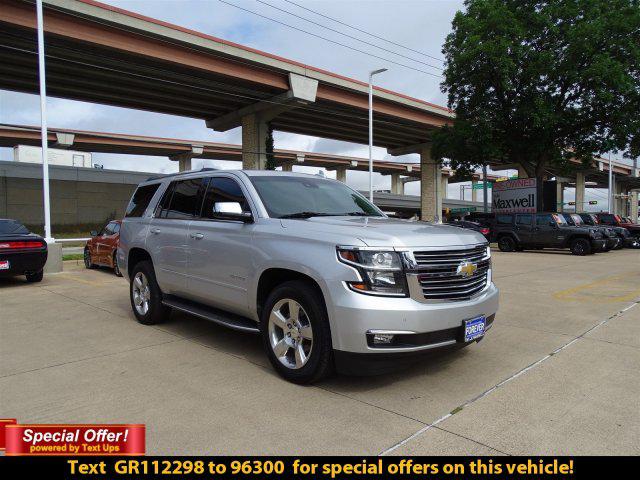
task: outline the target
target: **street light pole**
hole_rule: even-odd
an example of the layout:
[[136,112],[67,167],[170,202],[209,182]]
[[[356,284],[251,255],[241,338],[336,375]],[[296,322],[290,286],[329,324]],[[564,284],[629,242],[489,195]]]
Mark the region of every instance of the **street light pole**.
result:
[[46,95],[45,64],[44,48],[43,17],[43,13],[42,0],[37,0],[36,4],[37,14],[37,28],[38,50],[39,74],[40,103],[41,109],[41,144],[43,168],[43,190],[44,212],[45,242],[49,243],[53,242],[51,229],[50,206],[49,180],[48,157],[48,134],[47,130]]
[[611,215],[615,213],[613,205],[614,198],[613,189],[613,173],[611,155],[609,152],[609,173],[608,178],[609,182],[608,195],[608,210]]
[[372,157],[373,139],[373,76],[380,73],[387,71],[386,67],[369,72],[369,77],[369,199],[373,204],[373,161]]

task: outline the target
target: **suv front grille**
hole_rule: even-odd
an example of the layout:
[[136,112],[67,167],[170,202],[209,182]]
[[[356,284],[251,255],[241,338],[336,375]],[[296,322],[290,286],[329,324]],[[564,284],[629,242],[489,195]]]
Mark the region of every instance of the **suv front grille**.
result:
[[[487,285],[491,262],[487,255],[487,246],[479,246],[467,249],[440,251],[417,251],[413,253],[418,271],[417,277],[425,300],[466,300],[482,291]],[[466,264],[476,265],[477,269],[470,276],[458,272],[458,267]]]

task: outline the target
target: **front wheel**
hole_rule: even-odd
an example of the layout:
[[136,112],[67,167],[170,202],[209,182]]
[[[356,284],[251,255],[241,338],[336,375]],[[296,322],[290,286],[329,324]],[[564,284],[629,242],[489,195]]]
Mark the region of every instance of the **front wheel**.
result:
[[499,238],[498,243],[499,250],[502,252],[511,252],[515,251],[517,246],[515,240],[510,236],[506,235]]
[[113,258],[113,264],[114,272],[117,277],[122,277],[122,274],[119,268],[117,260],[117,256],[115,252],[114,251]]
[[582,256],[589,255],[592,251],[590,242],[583,238],[573,239],[570,245],[571,252],[575,255]]
[[298,384],[307,384],[315,382],[325,377],[331,372],[333,365],[332,343],[327,313],[316,289],[305,281],[291,281],[278,286],[270,293],[262,310],[260,326],[264,345],[271,363],[278,373],[285,379]]
[[89,269],[93,269],[97,266],[92,262],[91,255],[89,248],[85,248],[84,251],[84,257],[83,255],[84,260],[85,268]]
[[156,281],[155,274],[151,261],[141,261],[134,266],[131,277],[130,290],[130,296],[132,309],[134,314],[139,322],[146,325],[151,325],[163,322],[168,316],[170,312],[170,308],[162,304],[162,293]]

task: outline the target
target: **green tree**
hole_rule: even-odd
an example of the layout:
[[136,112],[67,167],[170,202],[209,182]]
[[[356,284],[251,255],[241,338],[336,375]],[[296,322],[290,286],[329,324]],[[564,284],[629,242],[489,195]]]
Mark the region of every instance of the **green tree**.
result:
[[266,157],[265,170],[275,170],[277,166],[275,160],[274,150],[274,146],[273,129],[269,122],[267,129],[267,134],[265,142],[265,151]]
[[433,140],[433,154],[436,159],[449,158],[451,166],[463,170],[476,168],[485,161],[520,164],[531,177],[542,177],[550,165],[561,171],[570,171],[569,157],[575,157],[585,162],[604,152],[637,149],[640,112],[637,108],[640,89],[640,0],[465,0],[466,11],[457,13],[443,49],[446,59],[442,91],[448,94],[449,107],[456,111],[455,124],[435,132]]

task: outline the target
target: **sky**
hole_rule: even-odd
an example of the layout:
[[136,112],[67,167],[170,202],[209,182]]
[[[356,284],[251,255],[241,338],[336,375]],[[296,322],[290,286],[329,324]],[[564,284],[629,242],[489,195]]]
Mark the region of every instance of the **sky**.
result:
[[[441,92],[442,45],[451,28],[451,21],[464,2],[451,0],[283,0],[103,0],[112,5],[354,78],[366,81],[369,71],[383,67],[390,69],[376,77],[376,85],[437,104],[446,105],[446,95]],[[48,124],[53,127],[234,143],[240,143],[240,127],[225,133],[207,129],[202,120],[198,120],[55,98],[47,100]],[[275,147],[367,157],[368,146],[275,131]],[[0,123],[37,125],[40,121],[39,96],[0,90]],[[168,173],[177,170],[177,163],[164,158],[103,154],[93,154],[93,161],[107,168]],[[380,58],[373,57],[299,31],[251,13],[247,9],[256,13],[372,54]],[[366,172],[348,172],[349,185],[363,189],[368,188],[368,177]],[[374,148],[374,158],[418,163],[418,156],[390,157],[383,148]],[[241,168],[239,163],[193,160],[193,167]],[[393,42],[385,42],[306,10],[300,6],[313,10]],[[374,189],[390,189],[390,177],[375,174]],[[362,40],[358,41],[308,22],[282,11],[290,12]],[[419,181],[407,184],[406,194],[419,193]],[[12,149],[0,149],[0,160],[12,160]],[[460,198],[460,187],[449,186],[449,198]],[[605,192],[593,192],[588,199],[606,198]],[[297,171],[317,173],[318,169],[295,167]],[[573,191],[567,189],[565,201],[573,200]],[[376,44],[389,51],[375,48],[370,44]],[[327,172],[329,178],[336,174]]]

